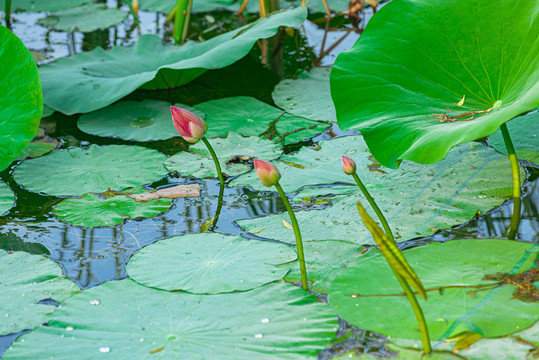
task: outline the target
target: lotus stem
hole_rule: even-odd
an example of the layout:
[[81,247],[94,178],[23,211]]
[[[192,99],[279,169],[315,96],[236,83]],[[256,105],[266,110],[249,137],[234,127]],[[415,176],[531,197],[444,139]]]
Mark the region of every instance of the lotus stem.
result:
[[506,123],[503,123],[500,127],[508,154],[511,166],[513,186],[513,212],[511,217],[510,228],[508,235],[508,239],[514,240],[519,228],[521,216],[521,201],[520,178],[520,174],[519,163]]
[[299,262],[301,275],[302,288],[306,291],[308,290],[307,274],[306,269],[304,255],[302,240],[300,231],[298,223],[292,208],[290,204],[288,199],[279,183],[277,181],[274,185],[279,193],[284,204],[288,212],[293,228],[295,235]]
[[427,325],[421,306],[420,306],[414,293],[411,289],[407,282],[392,268],[393,273],[403,290],[407,298],[413,309],[419,327],[423,349],[424,353],[428,355],[432,352],[432,350],[430,342],[430,338]]
[[180,44],[184,42],[187,33],[187,29],[189,25],[190,14],[191,8],[190,3],[191,5],[192,0],[177,0],[175,17],[174,32],[174,39],[177,44]]
[[209,142],[205,137],[200,138],[204,143],[209,151],[214,162],[220,183],[220,187],[218,207],[216,212],[216,216],[214,218],[212,229],[214,228],[218,220],[218,219],[222,205],[222,196],[223,198],[225,184],[224,179],[218,158],[213,148]]
[[5,0],[5,16],[6,26],[9,30],[11,27],[11,0]]
[[387,237],[395,243],[394,237],[385,217],[376,203],[364,185],[355,171],[352,174],[352,176],[365,197],[375,212],[383,227]]

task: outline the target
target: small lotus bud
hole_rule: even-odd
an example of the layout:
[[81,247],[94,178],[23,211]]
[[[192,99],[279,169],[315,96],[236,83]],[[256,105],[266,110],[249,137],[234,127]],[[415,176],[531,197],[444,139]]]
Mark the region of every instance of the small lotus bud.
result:
[[256,173],[263,185],[269,187],[277,184],[280,178],[280,173],[278,169],[271,163],[263,160],[255,159],[254,162],[254,166]]
[[356,165],[354,161],[350,158],[346,156],[342,155],[342,166],[343,170],[347,175],[351,175],[355,173],[356,171]]
[[174,106],[170,107],[172,116],[173,124],[177,132],[181,135],[184,140],[191,143],[195,143],[202,138],[207,130],[207,126],[206,122],[193,113],[185,109]]

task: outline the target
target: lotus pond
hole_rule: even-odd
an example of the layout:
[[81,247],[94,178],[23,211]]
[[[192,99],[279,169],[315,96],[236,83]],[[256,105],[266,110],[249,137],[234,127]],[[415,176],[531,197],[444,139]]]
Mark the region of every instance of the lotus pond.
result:
[[[194,0],[189,16],[177,16],[188,1],[9,0],[0,2],[0,90],[0,354],[3,359],[379,359],[536,359],[539,355],[539,181],[539,141],[536,124],[539,119],[539,4],[533,0],[475,1],[464,9],[457,0],[395,0],[387,4],[370,1],[312,0],[302,7],[301,1],[250,1],[240,16],[241,0]],[[170,106],[188,110],[208,125],[202,141],[188,143],[174,130]],[[380,237],[399,248],[422,288],[407,293],[390,258]],[[279,187],[286,195],[286,203],[275,188],[264,186],[253,169],[255,159],[267,160],[280,171]],[[367,206],[367,213],[386,227],[377,233],[358,213],[358,199],[366,206],[369,196],[355,186],[355,171],[382,211]],[[222,188],[210,148],[214,150],[226,184]],[[186,39],[178,39],[179,20],[187,23]],[[354,179],[346,171],[343,154],[354,164]],[[297,254],[305,254],[306,283]],[[420,306],[429,338],[416,313]],[[297,243],[296,218],[304,241]]]

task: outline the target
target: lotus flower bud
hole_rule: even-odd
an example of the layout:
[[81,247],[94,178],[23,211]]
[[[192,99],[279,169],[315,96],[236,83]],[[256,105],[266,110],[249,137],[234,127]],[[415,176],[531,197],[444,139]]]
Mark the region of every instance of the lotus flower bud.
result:
[[354,161],[350,158],[346,156],[342,155],[342,166],[343,170],[347,175],[351,175],[355,173],[356,171],[356,165]]
[[195,143],[202,138],[207,130],[207,126],[206,122],[193,113],[185,109],[175,106],[171,106],[170,108],[172,116],[173,124],[177,132],[181,135],[184,140],[191,143]]
[[269,187],[277,184],[280,178],[280,173],[278,169],[271,163],[263,160],[255,159],[254,162],[254,166],[256,173],[263,185]]

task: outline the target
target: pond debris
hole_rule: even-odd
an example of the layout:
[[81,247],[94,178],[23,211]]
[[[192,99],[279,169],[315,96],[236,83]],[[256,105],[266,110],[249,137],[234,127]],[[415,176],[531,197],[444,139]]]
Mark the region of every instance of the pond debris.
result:
[[464,106],[463,105],[465,101],[465,96],[464,94],[462,98],[458,103],[454,104],[458,107]]
[[455,115],[449,115],[444,112],[441,114],[431,114],[441,123],[448,123],[458,121],[468,121],[474,119],[474,118],[476,114],[480,114],[487,113],[494,109],[494,107],[492,107],[486,110],[481,110],[475,111],[473,110],[459,114]]
[[110,189],[100,195],[107,197],[111,197],[117,195],[125,195],[130,197],[138,202],[146,202],[163,198],[173,199],[177,198],[190,197],[196,197],[200,196],[200,184],[190,184],[186,185],[179,185],[175,186],[147,192],[139,194],[132,193],[123,191],[115,191]]
[[511,284],[515,287],[515,291],[513,297],[521,300],[525,302],[537,302],[539,299],[539,291],[533,283],[539,281],[539,267],[534,267],[522,273],[515,274],[503,273],[484,276],[483,280],[488,280],[499,281],[497,285]]

